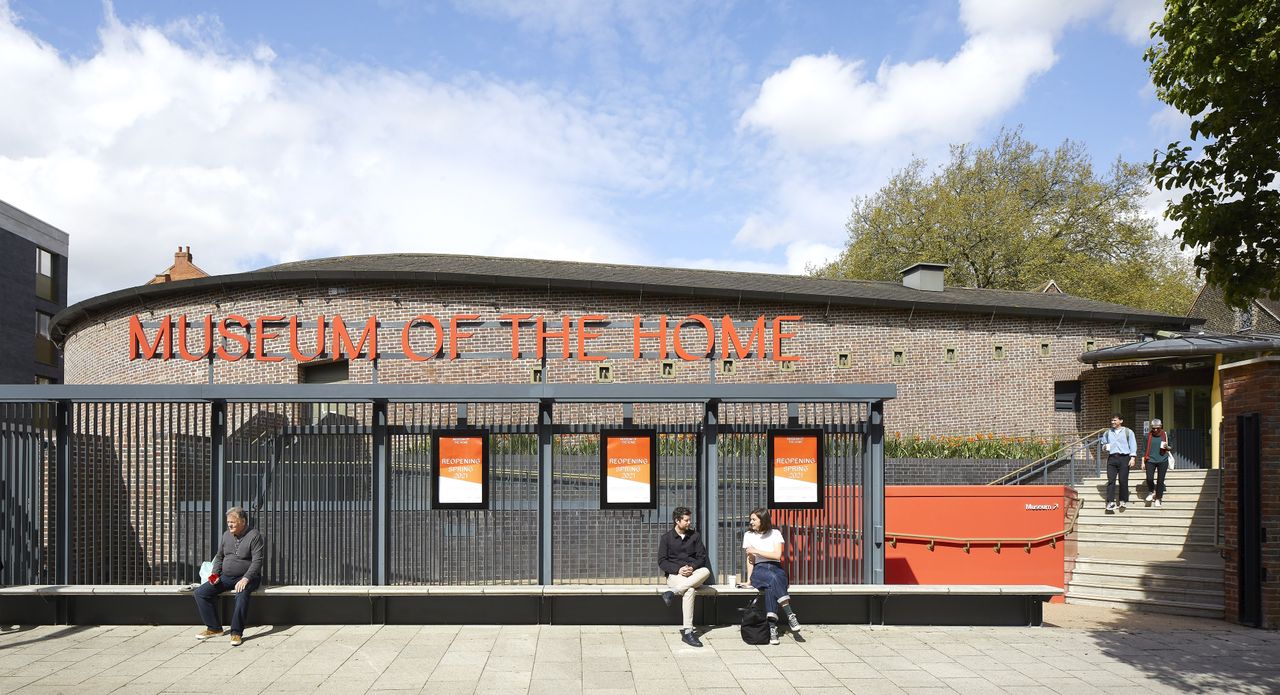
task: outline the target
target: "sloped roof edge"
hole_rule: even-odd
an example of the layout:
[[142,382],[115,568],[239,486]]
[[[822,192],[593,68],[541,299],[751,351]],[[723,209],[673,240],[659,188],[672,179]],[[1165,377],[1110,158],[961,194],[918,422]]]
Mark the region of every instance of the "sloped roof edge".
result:
[[316,285],[353,282],[421,283],[429,285],[467,285],[524,287],[755,300],[823,306],[854,306],[1079,319],[1112,322],[1141,322],[1178,330],[1202,323],[1200,319],[1169,315],[1065,295],[948,287],[942,293],[916,290],[895,282],[849,281],[761,273],[434,254],[392,254],[321,259],[277,265],[254,271],[127,288],[78,302],[54,316],[53,338],[60,342],[79,323],[122,305],[133,305],[145,311],[168,295],[201,290],[223,291],[258,284],[291,284]]
[[1280,335],[1262,334],[1213,335],[1203,334],[1158,339],[1099,349],[1084,353],[1079,358],[1081,362],[1088,364],[1137,361],[1175,357],[1190,357],[1265,351],[1280,350]]

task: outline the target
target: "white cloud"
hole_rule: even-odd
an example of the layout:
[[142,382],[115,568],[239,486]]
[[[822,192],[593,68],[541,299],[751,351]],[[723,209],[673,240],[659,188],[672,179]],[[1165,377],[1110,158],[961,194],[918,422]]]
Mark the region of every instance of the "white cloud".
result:
[[893,171],[905,165],[913,155],[935,161],[949,143],[972,140],[1017,105],[1035,79],[1052,68],[1058,59],[1054,47],[1065,29],[1079,23],[1101,20],[1132,42],[1146,42],[1146,25],[1160,16],[1160,0],[1076,0],[960,0],[959,13],[967,38],[953,55],[910,62],[885,61],[873,68],[861,59],[832,54],[799,56],[763,80],[755,97],[738,120],[742,133],[764,135],[773,164],[773,194],[760,202],[763,207],[747,210],[734,242],[742,248],[785,248],[789,267],[800,269],[831,260],[844,240],[843,224],[850,211],[850,198],[875,191]]
[[1029,79],[1050,67],[1055,58],[1049,38],[1036,35],[1011,40],[981,36],[970,39],[956,56],[946,63],[934,60],[881,65],[873,79],[868,80],[861,61],[846,61],[834,55],[800,57],[764,81],[758,99],[743,115],[741,124],[770,133],[784,145],[805,151],[847,146],[874,146],[905,138],[935,141],[967,138],[988,121],[1011,107],[1021,96]]
[[1170,243],[1174,243],[1174,235],[1180,225],[1176,222],[1166,219],[1164,215],[1169,202],[1180,199],[1186,191],[1182,189],[1168,190],[1161,190],[1149,185],[1148,191],[1142,202],[1142,207],[1144,215],[1156,221],[1158,230],[1163,237],[1170,239]]
[[1149,117],[1149,124],[1154,135],[1158,138],[1167,138],[1171,140],[1190,141],[1190,125],[1193,119],[1172,106],[1165,104]]
[[295,64],[282,66],[268,45],[229,49],[201,20],[166,28],[105,21],[97,50],[84,60],[69,59],[22,28],[0,0],[0,80],[11,108],[0,109],[0,190],[7,201],[71,233],[72,300],[140,283],[166,267],[173,247],[190,244],[198,264],[210,272],[231,272],[271,262],[333,254],[384,252],[449,252],[609,261],[639,255],[610,224],[613,199],[620,194],[651,191],[670,184],[670,154],[664,128],[677,126],[646,111],[599,108],[581,96],[475,77],[442,83],[426,75],[355,66],[334,74]]
[[830,54],[797,56],[788,66],[765,79],[753,104],[742,114],[740,126],[768,134],[784,147],[804,152],[847,146],[867,147],[882,146],[904,139],[926,143],[965,140],[1016,104],[1032,80],[1056,64],[1055,41],[1066,27],[1108,11],[1109,24],[1132,40],[1145,40],[1145,27],[1160,14],[1157,0],[1127,0],[1114,4],[1098,0],[963,0],[960,5],[960,17],[969,37],[959,50],[947,60],[927,59],[909,63],[883,62],[871,73],[863,61]]
[[1163,18],[1164,6],[1163,0],[1121,0],[1112,7],[1109,23],[1113,29],[1134,43],[1143,44],[1150,40],[1150,24]]
[[824,265],[837,257],[842,249],[827,245],[803,241],[796,241],[787,245],[782,258],[777,261],[763,261],[743,259],[704,257],[697,258],[679,257],[664,259],[663,264],[676,267],[709,269],[745,272],[798,275],[806,274],[810,268]]

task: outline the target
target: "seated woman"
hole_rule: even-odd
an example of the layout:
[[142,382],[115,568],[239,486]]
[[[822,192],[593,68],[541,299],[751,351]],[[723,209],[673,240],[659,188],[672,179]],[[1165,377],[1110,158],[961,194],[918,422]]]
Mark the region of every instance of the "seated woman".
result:
[[765,591],[765,609],[770,625],[770,644],[779,644],[777,623],[779,607],[786,614],[791,631],[800,632],[801,625],[790,604],[788,577],[780,563],[784,541],[782,534],[772,527],[769,510],[759,507],[750,513],[750,530],[744,533],[743,548],[746,555],[746,584]]

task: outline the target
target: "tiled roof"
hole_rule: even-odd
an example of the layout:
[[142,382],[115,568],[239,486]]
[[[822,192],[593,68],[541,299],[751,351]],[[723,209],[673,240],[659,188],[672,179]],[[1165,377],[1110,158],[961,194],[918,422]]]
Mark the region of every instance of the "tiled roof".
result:
[[1161,326],[1187,327],[1198,320],[1061,294],[950,287],[941,292],[912,289],[898,282],[835,280],[793,275],[527,259],[437,254],[387,254],[325,258],[280,264],[255,271],[130,288],[80,302],[55,316],[55,332],[64,334],[71,324],[119,302],[145,303],[163,295],[200,289],[272,282],[330,283],[376,281],[434,284],[530,287],[660,295],[716,297],[824,306],[846,305],[988,314],[1043,316],[1156,324]]
[[1021,314],[1076,315],[1087,314],[1094,317],[1124,317],[1166,323],[1186,324],[1185,318],[1062,294],[948,287],[941,293],[907,288],[901,282],[836,280],[793,275],[512,258],[434,254],[390,254],[338,257],[285,263],[261,269],[259,273],[338,271],[365,273],[407,273],[437,277],[440,282],[471,282],[607,289],[681,295],[728,295],[823,304],[853,304]]

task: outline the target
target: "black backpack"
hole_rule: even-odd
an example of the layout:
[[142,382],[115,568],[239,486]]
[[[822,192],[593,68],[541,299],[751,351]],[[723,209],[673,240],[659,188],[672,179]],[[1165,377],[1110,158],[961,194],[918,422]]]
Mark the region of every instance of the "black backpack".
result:
[[758,594],[746,608],[740,609],[741,615],[740,628],[742,639],[746,644],[759,645],[768,645],[770,636],[768,620],[761,601]]

